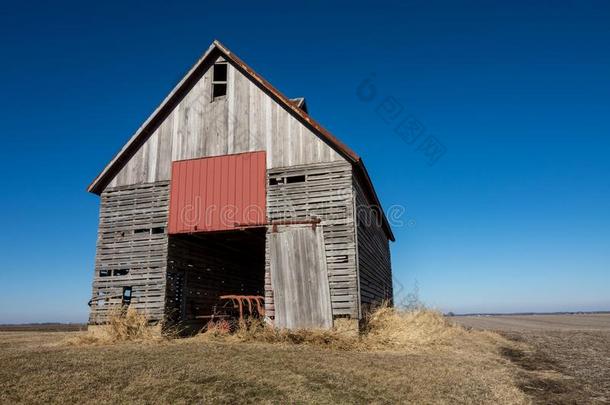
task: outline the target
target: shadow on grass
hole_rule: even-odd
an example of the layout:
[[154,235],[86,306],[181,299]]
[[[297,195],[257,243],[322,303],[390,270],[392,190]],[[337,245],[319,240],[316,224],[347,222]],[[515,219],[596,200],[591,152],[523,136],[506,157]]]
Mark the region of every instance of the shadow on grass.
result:
[[[573,378],[564,374],[559,364],[541,351],[536,349],[521,350],[516,348],[503,347],[499,350],[503,356],[520,368],[517,377],[517,385],[523,392],[530,396],[535,403],[548,404],[563,404],[590,403],[591,399],[582,385]],[[502,333],[502,335],[510,340],[523,344],[527,344],[527,339],[516,333]]]

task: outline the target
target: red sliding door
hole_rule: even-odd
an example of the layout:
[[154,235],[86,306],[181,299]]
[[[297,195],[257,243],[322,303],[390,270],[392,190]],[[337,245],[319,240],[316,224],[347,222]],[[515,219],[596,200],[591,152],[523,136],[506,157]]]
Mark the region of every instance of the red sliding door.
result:
[[169,220],[169,234],[228,230],[245,225],[256,225],[266,222],[266,175],[265,152],[261,151],[172,162]]

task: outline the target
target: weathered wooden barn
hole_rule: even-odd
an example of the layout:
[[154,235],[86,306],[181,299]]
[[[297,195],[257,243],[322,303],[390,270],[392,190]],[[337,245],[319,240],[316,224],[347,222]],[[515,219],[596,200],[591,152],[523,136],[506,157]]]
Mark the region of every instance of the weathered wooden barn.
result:
[[360,319],[369,306],[392,298],[392,280],[389,243],[394,237],[361,158],[310,117],[304,98],[288,99],[216,40],[89,186],[89,191],[102,197],[89,324],[104,323],[113,304],[129,305],[143,312],[153,321],[166,318],[189,323],[204,322],[215,314],[221,295],[264,296],[264,316],[278,327],[330,327],[338,317]]

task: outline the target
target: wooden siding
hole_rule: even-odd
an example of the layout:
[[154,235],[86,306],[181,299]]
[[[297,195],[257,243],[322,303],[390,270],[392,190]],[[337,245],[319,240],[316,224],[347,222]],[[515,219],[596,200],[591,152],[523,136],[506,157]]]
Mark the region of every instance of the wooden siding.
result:
[[[331,163],[273,169],[268,171],[267,178],[279,178],[291,176],[305,176],[305,181],[288,184],[268,185],[267,204],[269,220],[321,218],[324,232],[325,253],[327,262],[332,311],[333,316],[346,315],[357,318],[359,313],[357,291],[356,254],[352,185],[352,166],[346,162]],[[270,273],[270,250],[267,242],[266,255],[266,286],[265,293],[266,313],[271,317],[275,316],[274,307],[272,279]]]
[[362,315],[373,307],[385,300],[391,301],[393,296],[392,277],[389,241],[381,225],[381,218],[378,211],[374,209],[367,200],[361,185],[354,178],[354,189],[356,213],[356,220],[358,255],[358,271],[360,300]]
[[274,168],[315,163],[340,161],[345,160],[340,155],[233,66],[229,64],[227,95],[211,102],[211,69],[206,70],[200,79],[132,157],[110,183],[109,187],[168,180],[170,180],[171,161],[263,150],[267,151],[267,168]]
[[[121,303],[123,287],[132,286],[131,306],[142,312],[151,320],[162,320],[165,301],[165,279],[167,259],[167,224],[169,193],[168,181],[150,184],[106,189],[101,196],[100,212],[93,289],[93,299],[89,320],[90,324],[105,322],[109,307]],[[102,277],[101,272],[111,275]],[[127,274],[119,275],[126,270]]]
[[322,226],[313,229],[308,226],[289,226],[268,235],[271,254],[271,274],[275,291],[275,326],[281,328],[330,328],[333,324],[331,309],[328,277]]

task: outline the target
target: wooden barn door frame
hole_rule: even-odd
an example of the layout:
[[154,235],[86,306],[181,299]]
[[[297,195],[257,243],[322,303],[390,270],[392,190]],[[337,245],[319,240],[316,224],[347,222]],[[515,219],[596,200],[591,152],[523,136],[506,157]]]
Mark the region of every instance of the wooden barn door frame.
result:
[[331,328],[333,324],[330,288],[325,250],[323,226],[286,226],[268,234],[270,241],[270,268],[275,310],[275,326],[282,328]]

